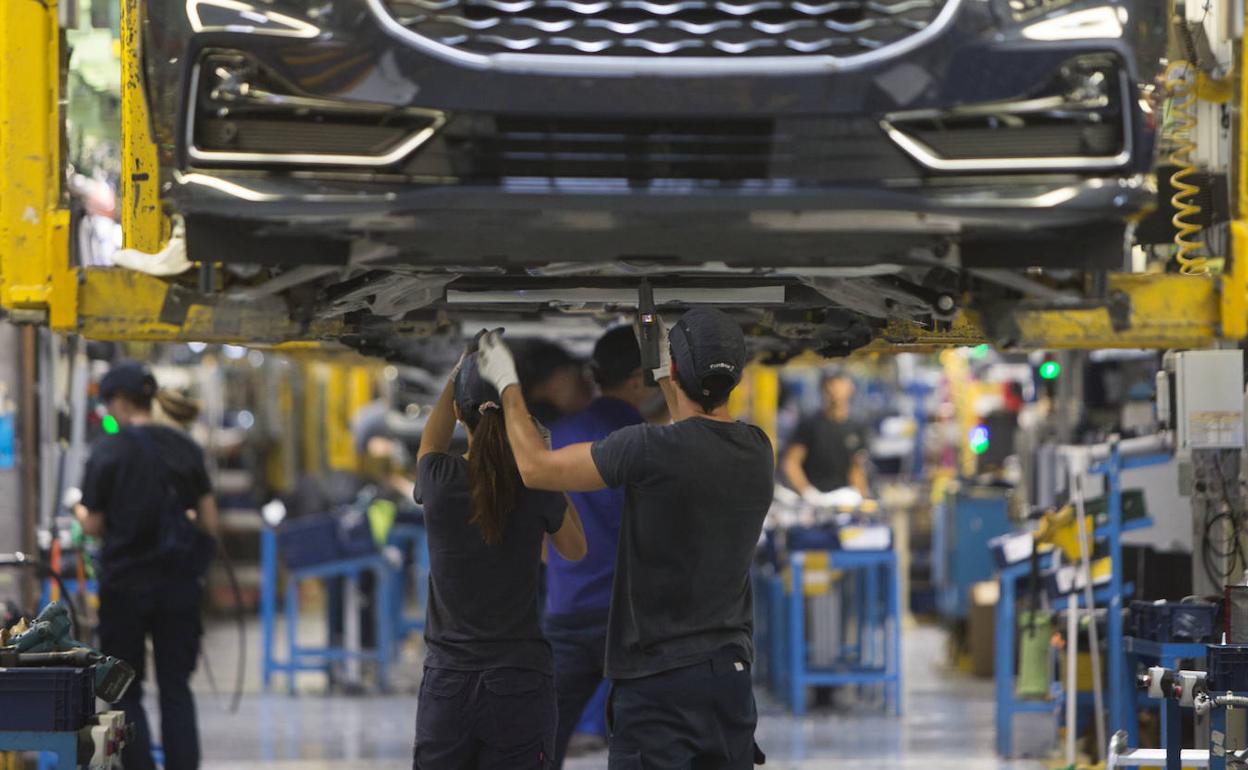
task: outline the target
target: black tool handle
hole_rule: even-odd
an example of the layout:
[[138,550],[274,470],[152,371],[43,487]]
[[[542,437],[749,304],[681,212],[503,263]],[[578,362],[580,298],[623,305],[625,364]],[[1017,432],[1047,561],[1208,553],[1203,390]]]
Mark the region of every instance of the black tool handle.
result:
[[659,318],[654,299],[653,291],[648,281],[643,280],[639,289],[638,312],[637,322],[642,368],[647,374],[649,380],[650,371],[660,366],[661,362]]

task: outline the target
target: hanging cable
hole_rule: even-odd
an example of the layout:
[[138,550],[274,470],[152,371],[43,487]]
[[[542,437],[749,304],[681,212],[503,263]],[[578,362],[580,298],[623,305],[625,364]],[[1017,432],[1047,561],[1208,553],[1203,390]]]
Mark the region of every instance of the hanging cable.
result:
[[[238,660],[235,672],[234,688],[226,712],[233,715],[239,711],[243,694],[246,671],[247,650],[246,631],[242,593],[233,564],[223,545],[218,538],[216,554],[230,585],[233,596],[234,612],[238,636]],[[220,697],[221,693],[207,651],[207,645],[202,645],[200,653],[200,659],[204,665],[204,672],[210,688],[214,696]]]
[[1164,76],[1166,89],[1171,99],[1169,114],[1172,124],[1168,137],[1174,146],[1169,156],[1169,162],[1177,168],[1169,179],[1174,192],[1170,200],[1175,212],[1171,221],[1176,230],[1174,241],[1176,248],[1175,257],[1180,266],[1180,272],[1186,275],[1206,275],[1209,270],[1207,257],[1192,255],[1205,245],[1197,237],[1204,228],[1196,219],[1203,210],[1195,200],[1201,193],[1200,185],[1187,180],[1198,172],[1192,156],[1196,149],[1194,134],[1196,119],[1194,110],[1196,99],[1193,81],[1194,71],[1191,62],[1178,59],[1167,66]]

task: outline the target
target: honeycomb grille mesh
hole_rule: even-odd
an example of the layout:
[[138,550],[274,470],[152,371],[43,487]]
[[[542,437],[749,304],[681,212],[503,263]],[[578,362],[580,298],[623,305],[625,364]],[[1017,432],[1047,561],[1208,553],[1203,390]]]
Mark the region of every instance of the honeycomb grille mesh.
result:
[[572,55],[664,57],[752,57],[813,55],[850,56],[874,51],[907,38],[930,25],[947,0],[681,0],[387,0],[392,14],[412,31],[448,46],[480,54],[513,53]]

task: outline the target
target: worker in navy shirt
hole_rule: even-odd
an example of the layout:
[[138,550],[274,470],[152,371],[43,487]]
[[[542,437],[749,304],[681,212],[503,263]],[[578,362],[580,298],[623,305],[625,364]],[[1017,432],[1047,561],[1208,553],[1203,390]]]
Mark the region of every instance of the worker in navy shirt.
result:
[[[568,494],[582,520],[588,544],[587,556],[577,563],[561,558],[552,545],[547,552],[547,587],[544,630],[554,652],[559,718],[553,767],[560,768],[581,715],[603,681],[608,618],[624,494],[619,488]],[[552,429],[552,448],[556,448],[602,439],[621,428],[643,422],[639,409],[655,391],[645,383],[638,344],[632,327],[622,325],[606,332],[595,345],[590,367],[601,394],[587,409],[556,422]]]
[[158,394],[157,381],[144,364],[125,360],[113,366],[99,384],[98,396],[121,427],[119,433],[105,437],[93,449],[84,469],[81,504],[74,510],[86,534],[102,538],[102,550],[96,566],[99,579],[99,649],[132,665],[137,676],[118,705],[135,731],[123,750],[124,766],[138,770],[154,770],[152,742],[143,702],[147,642],[150,638],[154,658],[164,762],[166,770],[194,770],[201,763],[195,704],[189,682],[199,657],[201,638],[202,565],[174,562],[162,553],[162,517],[185,512],[207,533],[217,533],[218,514],[201,449],[184,431],[153,422],[153,402]]
[[[424,503],[430,563],[425,666],[418,701],[413,770],[547,770],[552,755],[557,718],[551,649],[540,631],[538,597],[542,540],[547,535],[559,553],[574,560],[584,556],[586,543],[578,515],[564,495],[525,488],[507,439],[501,397],[478,373],[475,352],[465,356],[450,377],[427,422],[417,456],[418,489]],[[449,452],[457,419],[468,429],[468,452],[463,456]]]
[[774,456],[769,437],[757,427],[733,420],[725,407],[748,359],[742,328],[722,311],[699,307],[683,315],[670,332],[670,345],[660,338],[661,365],[653,371],[675,421],[669,425],[633,425],[598,441],[548,450],[528,415],[510,352],[497,331],[481,338],[479,360],[481,372],[502,395],[508,435],[524,483],[532,488],[584,492],[612,487],[624,490],[624,504],[608,627],[605,670],[612,683],[609,710],[611,770],[686,768],[744,770],[763,758],[753,740],[757,719],[750,672],[754,652],[750,569],[774,488]]

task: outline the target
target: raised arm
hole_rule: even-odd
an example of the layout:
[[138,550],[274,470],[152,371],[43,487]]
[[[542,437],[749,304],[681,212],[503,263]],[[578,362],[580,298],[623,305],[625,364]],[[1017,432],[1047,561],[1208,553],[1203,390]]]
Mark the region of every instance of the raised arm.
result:
[[490,332],[480,339],[477,363],[482,376],[492,383],[502,396],[503,410],[509,441],[524,483],[528,488],[557,491],[596,491],[606,486],[592,458],[589,443],[576,444],[553,451],[548,448],[524,401],[512,356],[499,332]]
[[503,409],[509,440],[525,486],[534,489],[583,492],[600,490],[607,487],[592,458],[590,442],[575,444],[556,450],[549,449],[528,410],[519,385],[511,385],[503,391]]
[[572,501],[565,495],[566,506],[562,525],[559,530],[550,536],[552,544],[561,557],[569,561],[580,561],[587,554],[587,542],[582,523],[578,513]]
[[792,442],[783,454],[781,466],[786,480],[791,488],[800,494],[806,495],[817,491],[810,482],[804,469],[804,465],[808,451],[807,447],[802,443]]
[[453,405],[455,380],[459,370],[458,365],[449,378],[427,421],[422,434],[417,456],[417,462],[427,454],[448,452],[451,444],[455,425],[455,417]]

